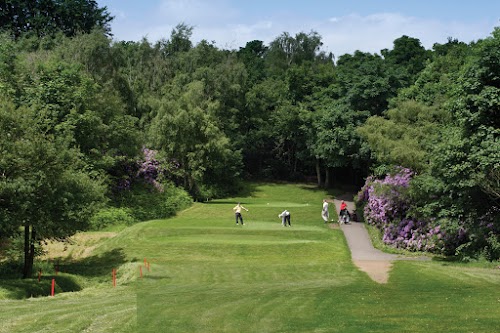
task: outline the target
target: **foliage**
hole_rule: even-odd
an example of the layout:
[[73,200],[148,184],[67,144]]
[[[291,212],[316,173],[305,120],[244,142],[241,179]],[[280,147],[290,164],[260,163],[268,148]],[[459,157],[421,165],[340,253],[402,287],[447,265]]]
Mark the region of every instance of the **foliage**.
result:
[[163,191],[159,192],[152,185],[137,183],[128,191],[121,192],[115,199],[115,203],[118,207],[119,211],[124,213],[130,216],[132,220],[126,219],[126,221],[145,221],[155,219],[161,219],[173,216],[179,211],[189,207],[192,203],[192,199],[187,192],[180,188],[176,187],[171,184],[162,184]]
[[405,87],[413,83],[417,75],[424,69],[426,62],[430,55],[430,53],[423,47],[418,39],[403,35],[403,36],[394,40],[393,45],[394,45],[392,50],[385,49],[381,51],[382,54],[389,64],[393,65],[398,73],[399,78],[405,81]]
[[41,37],[54,34],[60,31],[67,36],[74,36],[78,33],[87,33],[96,27],[102,28],[109,33],[110,29],[109,24],[113,18],[107,11],[107,7],[98,7],[97,1],[91,0],[45,0],[41,1],[21,0],[10,0],[1,2],[0,7],[0,29],[10,32],[16,39],[25,34]]
[[101,230],[111,226],[118,225],[124,225],[128,226],[134,224],[135,220],[132,216],[130,209],[109,207],[100,210],[93,215],[90,221],[90,230]]
[[396,89],[400,87],[397,78],[392,77],[392,74],[388,70],[383,58],[377,55],[357,51],[352,55],[348,54],[340,56],[337,62],[337,71],[336,69],[337,80],[333,83],[334,95],[341,99],[354,111],[368,111],[373,115],[380,114],[384,111],[388,104],[388,99],[394,96]]
[[444,246],[443,239],[445,235],[439,224],[435,226],[429,221],[419,219],[411,215],[411,205],[412,203],[408,194],[408,189],[413,173],[408,169],[401,168],[396,170],[394,174],[390,174],[381,180],[368,178],[366,183],[358,195],[358,199],[359,203],[367,202],[364,209],[364,215],[367,222],[375,226],[383,232],[382,240],[386,244],[399,248],[415,251],[441,252]]
[[51,135],[39,132],[30,110],[22,108],[16,108],[11,104],[4,103],[0,108],[0,126],[5,134],[0,142],[0,149],[3,153],[0,157],[0,202],[3,231],[9,235],[23,227],[25,231],[25,264],[24,277],[28,277],[31,273],[35,251],[35,243],[48,238],[64,238],[87,228],[89,218],[100,203],[104,202],[104,188],[100,180],[91,177],[84,172],[80,154],[69,146],[63,138],[55,138]]
[[[436,53],[441,54],[420,73],[414,86],[405,90],[392,103],[393,107],[381,117],[370,118],[358,131],[367,139],[381,164],[400,164],[410,167],[418,172],[411,183],[407,197],[408,213],[424,221],[431,221],[441,229],[443,244],[441,251],[449,256],[455,254],[460,258],[469,260],[483,255],[492,260],[498,259],[497,245],[499,237],[498,228],[499,194],[497,173],[500,149],[498,115],[498,65],[498,28],[492,36],[467,49],[465,45],[451,40],[445,45],[435,45]],[[446,59],[454,60],[445,64]],[[402,216],[401,223],[406,223]]]
[[386,117],[378,116],[370,117],[363,125],[357,128],[361,136],[366,139],[371,149],[376,155],[379,163],[392,165],[397,164],[410,168],[418,172],[425,171],[429,166],[429,161],[431,157],[430,149],[442,134],[442,128],[451,118],[448,111],[435,107],[426,106],[411,100],[397,102],[393,108],[389,109],[384,115]]
[[164,99],[156,117],[152,122],[150,130],[150,135],[153,145],[163,151],[168,158],[177,160],[183,173],[184,187],[195,197],[201,195],[200,184],[216,186],[224,185],[229,186],[239,177],[239,169],[241,161],[240,153],[233,150],[229,141],[220,128],[219,121],[215,114],[220,106],[219,102],[205,99],[203,81],[194,81],[184,87],[179,87],[173,96]]
[[336,105],[330,105],[327,109],[318,111],[317,116],[313,124],[316,134],[316,138],[313,150],[314,154],[325,160],[328,165],[332,167],[352,166],[355,167],[359,165],[360,161],[366,158],[363,154],[361,141],[355,129],[364,122],[368,115],[366,112],[354,112],[340,103]]
[[109,40],[97,33],[87,36],[78,36],[71,40],[66,40],[52,51],[37,53],[28,52],[20,54],[17,69],[22,73],[19,84],[22,88],[19,103],[38,110],[36,116],[38,129],[59,137],[64,137],[70,142],[72,147],[79,149],[84,155],[90,169],[96,173],[108,173],[123,160],[135,158],[140,148],[140,135],[137,127],[138,119],[126,113],[119,92],[106,81],[112,76],[109,61],[101,64],[98,59],[110,59],[109,50]]

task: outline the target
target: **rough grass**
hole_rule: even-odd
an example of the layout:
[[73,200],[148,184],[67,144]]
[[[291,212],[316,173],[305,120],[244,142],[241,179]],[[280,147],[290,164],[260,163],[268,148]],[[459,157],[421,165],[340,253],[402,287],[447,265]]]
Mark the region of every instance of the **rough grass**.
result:
[[[62,262],[64,274],[80,279],[85,288],[81,291],[58,294],[54,297],[43,297],[20,300],[0,299],[0,332],[353,332],[495,332],[500,326],[500,270],[480,268],[443,262],[395,262],[388,284],[378,285],[353,265],[341,230],[325,226],[320,216],[322,200],[326,193],[307,186],[288,184],[253,184],[242,197],[195,204],[174,218],[141,223],[125,229],[112,237],[102,237],[97,240],[82,235],[81,241],[93,248],[90,253],[76,249],[70,259]],[[246,226],[235,226],[232,209],[237,201],[251,211],[243,212]],[[292,212],[292,228],[282,228],[278,214],[285,208]],[[111,268],[118,268],[117,288],[111,286]],[[8,297],[9,291],[1,280],[0,296]],[[144,265],[144,258],[151,264],[150,271]],[[142,266],[143,278],[138,277]]]

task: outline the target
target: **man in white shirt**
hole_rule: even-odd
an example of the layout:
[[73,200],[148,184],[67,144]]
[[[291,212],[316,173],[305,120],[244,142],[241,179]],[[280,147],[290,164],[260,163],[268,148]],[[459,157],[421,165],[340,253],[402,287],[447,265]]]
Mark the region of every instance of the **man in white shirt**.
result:
[[285,228],[287,226],[287,222],[288,222],[288,226],[292,227],[291,226],[291,219],[290,212],[288,210],[284,210],[281,214],[278,215],[278,217],[282,218],[282,224]]
[[323,200],[322,217],[323,218],[325,225],[328,222],[329,218],[329,216],[328,203],[326,199]]
[[243,219],[241,213],[242,208],[248,212],[248,210],[239,203],[232,209],[235,211],[236,224],[238,225],[238,222],[241,221],[241,225],[244,225]]

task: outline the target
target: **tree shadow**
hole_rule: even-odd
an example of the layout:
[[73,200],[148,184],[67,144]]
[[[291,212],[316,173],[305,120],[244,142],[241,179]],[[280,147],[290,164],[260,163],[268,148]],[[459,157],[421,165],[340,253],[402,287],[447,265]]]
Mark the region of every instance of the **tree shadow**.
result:
[[63,259],[56,262],[59,271],[62,272],[77,275],[88,277],[97,277],[109,275],[112,269],[130,261],[127,259],[123,248],[117,248],[103,253],[78,260],[70,259]]
[[253,196],[261,190],[258,190],[258,187],[267,183],[261,182],[246,182],[242,184],[238,190],[237,195],[239,197],[249,197]]
[[349,201],[353,201],[355,194],[353,193],[343,193],[334,197],[339,200]]

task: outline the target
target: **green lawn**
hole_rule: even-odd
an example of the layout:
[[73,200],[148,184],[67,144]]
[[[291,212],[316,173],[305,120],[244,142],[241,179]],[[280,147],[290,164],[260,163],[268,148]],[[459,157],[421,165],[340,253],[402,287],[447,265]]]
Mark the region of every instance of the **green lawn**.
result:
[[[18,300],[7,299],[14,289],[3,286],[11,280],[0,281],[0,332],[496,332],[500,330],[500,270],[437,262],[396,262],[387,285],[378,285],[353,265],[342,231],[325,226],[321,218],[321,207],[325,192],[301,185],[254,184],[243,197],[196,204],[173,219],[145,222],[123,230],[114,237],[102,239],[90,256],[81,260],[63,262],[62,270],[85,286],[82,291],[58,294],[54,297],[43,297]],[[243,213],[246,226],[235,226],[232,208],[238,200],[251,211]],[[292,212],[292,228],[282,228],[278,214],[285,208]],[[111,270],[114,266],[118,268],[117,288],[111,288]],[[143,267],[143,278],[137,277],[144,258],[151,263],[151,271]]]

